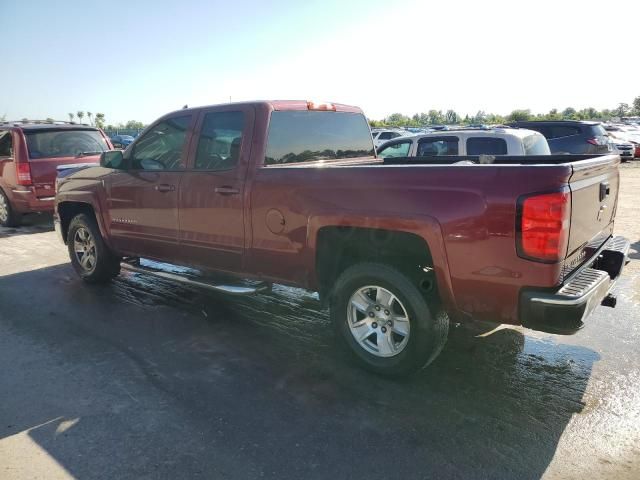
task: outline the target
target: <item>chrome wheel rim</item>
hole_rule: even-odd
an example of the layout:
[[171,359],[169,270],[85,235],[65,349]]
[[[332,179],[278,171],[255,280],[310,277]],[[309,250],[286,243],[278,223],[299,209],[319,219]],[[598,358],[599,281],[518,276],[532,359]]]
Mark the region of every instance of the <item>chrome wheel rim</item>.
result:
[[410,336],[410,318],[406,309],[400,300],[391,292],[383,287],[370,285],[360,288],[351,295],[347,308],[347,320],[350,331],[353,337],[360,346],[368,352],[378,357],[391,357],[397,355],[403,351],[407,344]]
[[0,222],[6,222],[8,218],[9,212],[7,201],[4,195],[0,193]]
[[91,234],[85,227],[79,227],[74,236],[74,250],[76,258],[80,266],[87,272],[91,272],[95,269],[96,263],[96,256],[97,258],[95,243]]

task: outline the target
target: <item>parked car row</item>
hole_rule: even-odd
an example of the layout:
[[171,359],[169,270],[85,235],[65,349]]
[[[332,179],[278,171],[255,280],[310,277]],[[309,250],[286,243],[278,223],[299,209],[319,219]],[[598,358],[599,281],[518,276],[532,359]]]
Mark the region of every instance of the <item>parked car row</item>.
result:
[[[640,130],[634,125],[604,125],[598,122],[562,120],[564,121],[530,121],[512,122],[505,126],[472,126],[468,127],[448,126],[437,131],[429,129],[419,135],[415,131],[374,129],[374,139],[379,155],[384,158],[410,156],[469,155],[481,154],[496,155],[532,155],[534,150],[542,154],[559,154],[598,155],[610,153],[618,154],[625,161],[640,157]],[[537,132],[539,137],[531,136],[532,132]],[[530,146],[526,144],[535,140],[535,144]]]
[[502,155],[514,156],[521,155],[550,155],[549,145],[543,135],[535,131],[523,129],[507,128],[492,128],[488,129],[478,129],[442,131],[397,138],[387,142],[378,149],[378,155],[383,158],[402,157]]

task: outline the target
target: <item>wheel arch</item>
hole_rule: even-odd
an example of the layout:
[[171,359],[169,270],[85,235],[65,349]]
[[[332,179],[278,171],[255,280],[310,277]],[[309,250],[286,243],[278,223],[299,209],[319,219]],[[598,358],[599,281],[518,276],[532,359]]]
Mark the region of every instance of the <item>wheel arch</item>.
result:
[[93,204],[87,201],[69,200],[64,200],[57,203],[56,208],[57,215],[60,222],[61,235],[66,245],[67,241],[67,236],[70,223],[73,218],[82,213],[89,215],[95,220],[105,243],[110,247],[111,247],[106,230],[103,224],[101,216],[96,214],[96,210]]
[[452,289],[444,242],[439,224],[434,219],[404,219],[396,217],[387,221],[381,220],[374,222],[350,222],[346,219],[317,226],[310,224],[311,250],[315,250],[315,287],[319,291],[322,303],[326,302],[336,278],[348,267],[359,262],[380,262],[398,267],[402,270],[411,269],[412,277],[419,282],[428,278],[441,300],[445,309],[452,315],[457,311]]

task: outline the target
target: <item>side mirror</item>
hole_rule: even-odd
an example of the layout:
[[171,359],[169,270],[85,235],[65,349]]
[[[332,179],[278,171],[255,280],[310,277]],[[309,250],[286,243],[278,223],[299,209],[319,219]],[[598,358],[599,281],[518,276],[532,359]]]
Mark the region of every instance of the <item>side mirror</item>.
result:
[[126,167],[122,150],[112,150],[103,152],[100,157],[100,166],[107,168],[122,170],[126,170]]

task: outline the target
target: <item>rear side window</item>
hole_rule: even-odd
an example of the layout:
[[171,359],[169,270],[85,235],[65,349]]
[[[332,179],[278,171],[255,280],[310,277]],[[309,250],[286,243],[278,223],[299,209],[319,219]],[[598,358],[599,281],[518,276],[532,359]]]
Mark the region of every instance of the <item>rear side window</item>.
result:
[[540,135],[530,135],[523,138],[522,143],[523,141],[524,153],[526,155],[550,155],[550,150],[548,144],[544,136]]
[[458,148],[459,138],[455,136],[447,136],[445,137],[434,137],[424,138],[420,140],[418,145],[417,156],[435,156],[458,155]]
[[313,111],[274,111],[271,115],[265,164],[270,165],[374,156],[374,152],[372,139],[368,124],[364,115],[356,113]]
[[469,137],[466,143],[467,155],[507,155],[507,144],[505,140],[501,138],[485,137]]
[[234,168],[237,164],[239,159],[244,125],[244,113],[239,111],[229,111],[227,112],[213,112],[205,114],[197,149],[195,168],[202,170],[226,170]]
[[13,155],[12,142],[12,136],[10,131],[0,131],[0,157],[10,157]]
[[109,149],[105,139],[99,131],[95,130],[74,130],[66,129],[64,130],[51,130],[25,131],[25,135],[30,159],[65,157],[79,156],[80,154],[100,153]]
[[182,155],[186,137],[186,133],[192,117],[191,114],[164,120],[156,124],[139,139],[135,146],[131,159],[133,169],[140,170],[171,170],[183,168]]
[[379,157],[384,158],[407,157],[411,146],[411,141],[405,141],[387,146],[379,151],[378,154]]
[[395,132],[384,132],[379,135],[379,140],[387,140],[395,138],[399,136],[400,136],[400,134]]
[[581,133],[581,129],[577,126],[557,125],[553,125],[548,127],[549,129],[549,133],[546,138],[559,138],[571,136],[575,135],[579,135]]
[[606,136],[607,132],[606,131],[602,125],[591,125],[587,127],[588,133],[590,135],[594,137],[602,136]]

